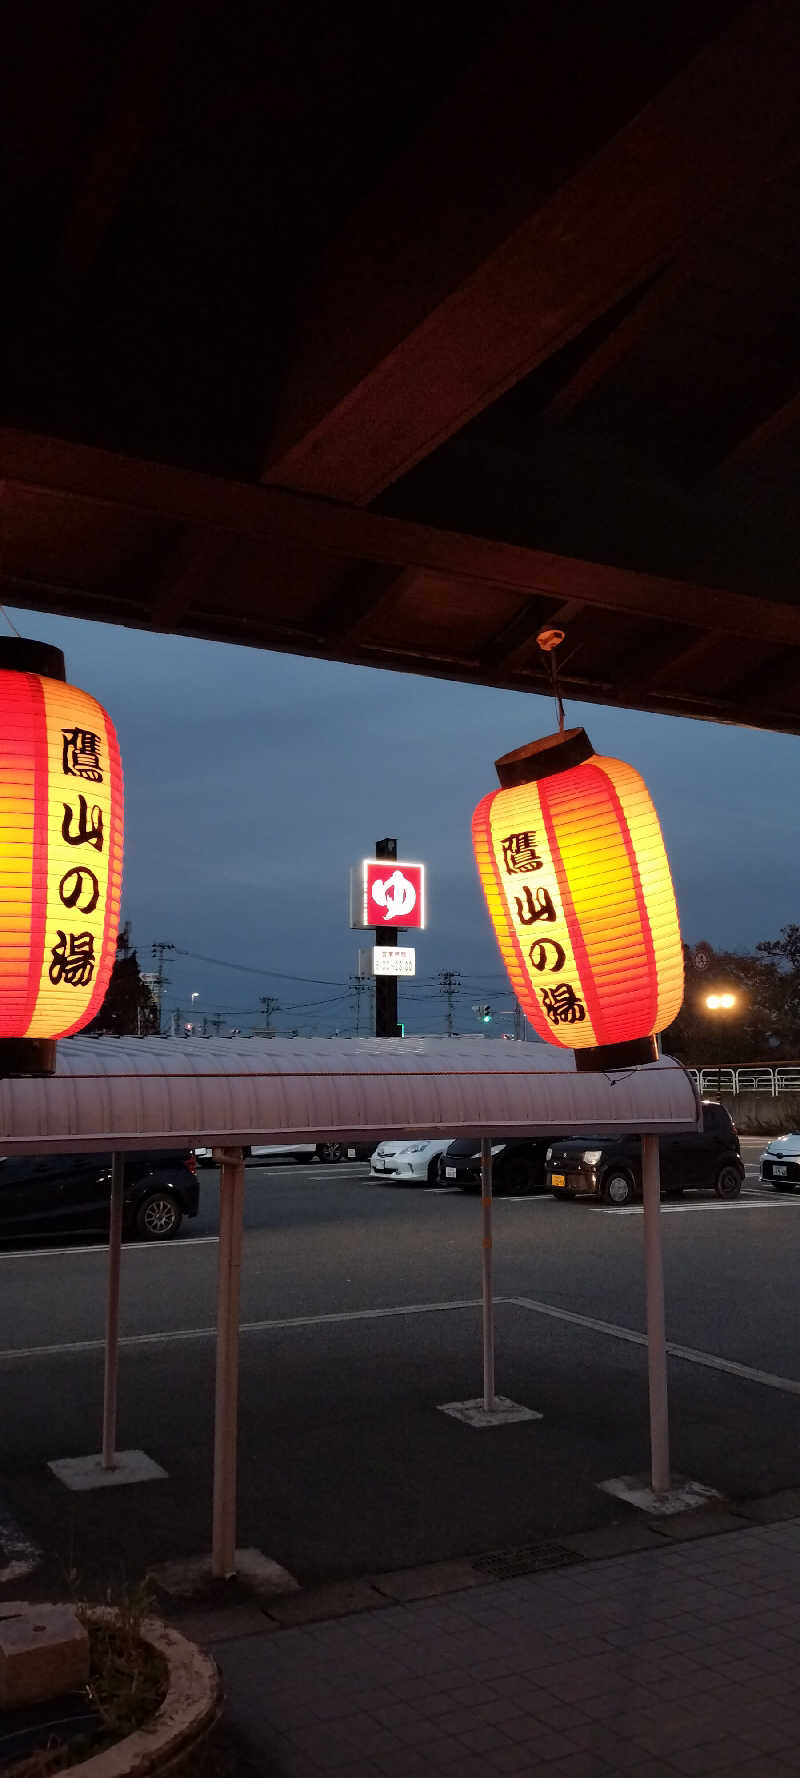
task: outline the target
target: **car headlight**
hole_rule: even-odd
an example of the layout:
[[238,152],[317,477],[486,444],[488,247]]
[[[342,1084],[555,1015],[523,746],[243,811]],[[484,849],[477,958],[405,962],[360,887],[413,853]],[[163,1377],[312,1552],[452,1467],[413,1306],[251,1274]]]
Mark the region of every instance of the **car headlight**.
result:
[[582,1159],[584,1163],[591,1166],[595,1165],[601,1160],[602,1150],[588,1150],[582,1152]]
[[547,1163],[551,1160],[553,1152],[552,1147],[548,1147],[546,1151],[545,1160]]
[[406,1146],[403,1152],[406,1154],[415,1154],[424,1152],[428,1145],[426,1143],[420,1142],[421,1143],[410,1144]]

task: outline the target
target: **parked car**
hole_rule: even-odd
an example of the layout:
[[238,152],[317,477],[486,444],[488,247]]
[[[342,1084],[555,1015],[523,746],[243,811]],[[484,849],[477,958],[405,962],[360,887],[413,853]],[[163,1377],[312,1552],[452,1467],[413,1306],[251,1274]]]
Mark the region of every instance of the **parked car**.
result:
[[406,1183],[435,1184],[438,1177],[439,1157],[449,1145],[450,1137],[431,1139],[387,1141],[379,1143],[372,1155],[370,1165],[370,1177],[391,1177]]
[[[107,1154],[70,1154],[0,1158],[0,1235],[32,1235],[61,1231],[66,1233],[108,1228],[111,1181],[111,1156]],[[163,1241],[177,1235],[184,1217],[197,1215],[199,1196],[193,1151],[162,1151],[137,1151],[126,1155],[124,1181],[124,1233],[145,1240]]]
[[[493,1191],[503,1194],[518,1195],[546,1188],[545,1166],[548,1143],[546,1139],[515,1139],[492,1143],[492,1171]],[[480,1139],[463,1138],[452,1141],[440,1158],[439,1171],[443,1183],[454,1183],[466,1192],[478,1193],[481,1188],[481,1166]]]
[[800,1183],[800,1134],[792,1133],[772,1139],[761,1157],[760,1179],[763,1184],[771,1185],[774,1190],[782,1192],[793,1192]]
[[[638,1134],[624,1134],[613,1137],[595,1138],[591,1136],[557,1141],[546,1151],[546,1183],[556,1198],[572,1198],[586,1194],[621,1208],[641,1196],[641,1142]],[[735,1126],[724,1106],[703,1102],[703,1132],[690,1132],[659,1137],[662,1195],[679,1196],[685,1188],[712,1190],[722,1199],[734,1199],[740,1194],[745,1172]]]
[[[310,1141],[284,1145],[259,1145],[246,1147],[244,1151],[245,1162],[250,1161],[260,1165],[270,1160],[293,1160],[300,1164],[309,1164],[316,1158],[325,1163],[337,1162],[350,1156],[350,1147],[344,1143],[324,1141]],[[212,1149],[206,1146],[195,1147],[194,1152],[199,1166],[206,1168],[215,1166]],[[372,1144],[363,1146],[365,1153],[352,1158],[368,1158],[372,1148]]]

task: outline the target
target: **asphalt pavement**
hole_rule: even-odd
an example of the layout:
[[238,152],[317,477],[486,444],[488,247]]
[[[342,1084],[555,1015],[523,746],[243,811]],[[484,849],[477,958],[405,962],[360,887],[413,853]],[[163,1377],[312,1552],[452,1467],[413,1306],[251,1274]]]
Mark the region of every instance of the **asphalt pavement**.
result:
[[[633,1511],[599,1489],[600,1481],[646,1469],[648,1436],[641,1215],[537,1196],[496,1202],[497,1389],[543,1417],[489,1430],[466,1427],[439,1410],[481,1394],[480,1206],[473,1196],[370,1182],[366,1164],[248,1167],[242,1297],[239,1543],[260,1549],[307,1586],[515,1547],[528,1541],[622,1524]],[[214,1173],[201,1174],[201,1216],[175,1244],[124,1249],[119,1445],[146,1451],[167,1473],[164,1481],[73,1495],[47,1469],[48,1460],[100,1449],[106,1256],[100,1243],[0,1250],[0,1380],[4,1401],[0,1491],[0,1575],[30,1551],[30,1586],[47,1592],[70,1570],[86,1590],[136,1581],[152,1565],[208,1552],[210,1536],[218,1188]],[[800,1246],[800,1200],[760,1190],[755,1175],[759,1142],[743,1142],[749,1174],[745,1195],[732,1205],[694,1194],[663,1209],[669,1339],[677,1349],[669,1367],[673,1460],[675,1468],[736,1501],[793,1487],[799,1478],[800,1360],[796,1281]]]

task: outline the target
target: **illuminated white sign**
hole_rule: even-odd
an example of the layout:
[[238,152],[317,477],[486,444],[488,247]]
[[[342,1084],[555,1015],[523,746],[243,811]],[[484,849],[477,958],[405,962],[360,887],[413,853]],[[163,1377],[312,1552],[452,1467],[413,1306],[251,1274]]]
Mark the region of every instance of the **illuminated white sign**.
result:
[[359,950],[359,977],[386,976],[415,976],[415,947],[386,946],[374,945]]
[[415,947],[387,946],[374,945],[372,949],[372,957],[373,971],[374,975],[415,976]]

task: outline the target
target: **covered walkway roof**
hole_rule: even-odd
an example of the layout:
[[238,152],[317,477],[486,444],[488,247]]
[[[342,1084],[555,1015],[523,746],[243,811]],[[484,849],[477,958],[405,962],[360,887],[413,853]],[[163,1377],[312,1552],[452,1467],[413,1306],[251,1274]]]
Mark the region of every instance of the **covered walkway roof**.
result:
[[76,1037],[58,1045],[56,1074],[51,1077],[12,1077],[0,1080],[0,1153],[100,1151],[190,1145],[199,1140],[234,1147],[262,1141],[432,1136],[608,1134],[625,1129],[654,1133],[694,1130],[701,1120],[696,1090],[684,1070],[670,1059],[616,1074],[577,1074],[572,1055],[537,1043],[514,1044],[472,1037],[455,1039],[124,1039]]

